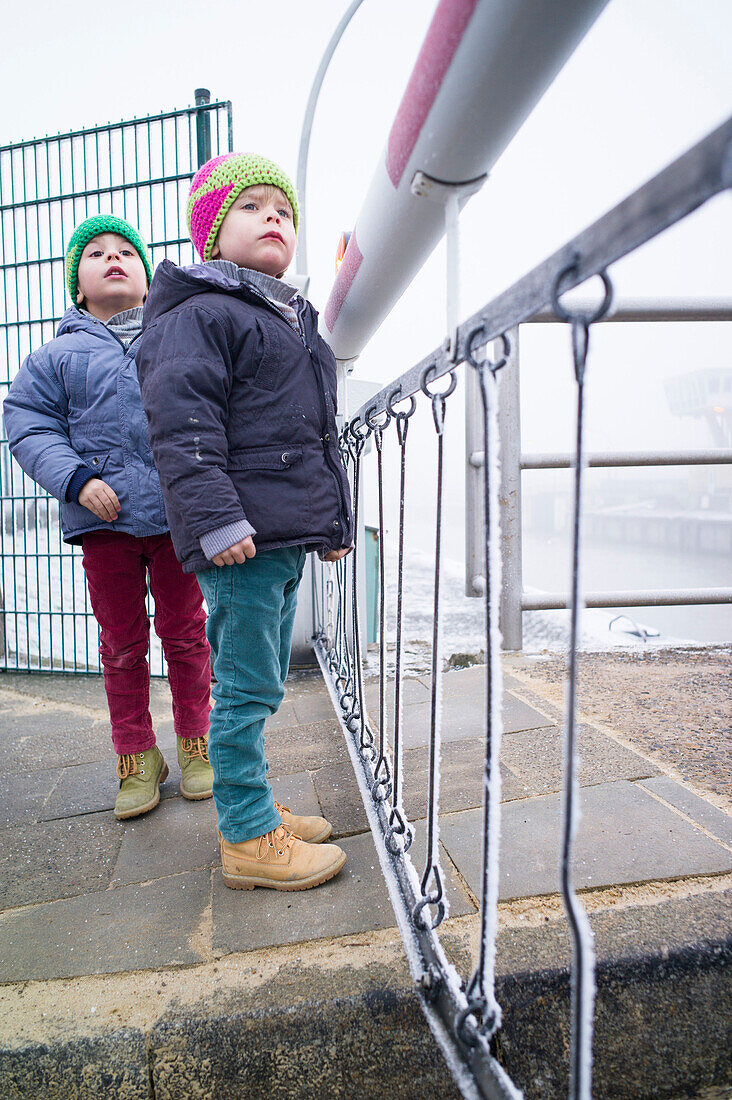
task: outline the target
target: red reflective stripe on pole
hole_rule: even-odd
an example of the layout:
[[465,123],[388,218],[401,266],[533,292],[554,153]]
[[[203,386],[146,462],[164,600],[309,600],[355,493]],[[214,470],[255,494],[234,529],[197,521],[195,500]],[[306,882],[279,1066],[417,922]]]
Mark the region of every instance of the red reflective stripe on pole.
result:
[[475,8],[479,0],[441,0],[431,23],[393,124],[388,140],[386,158],[386,169],[392,184],[397,187],[451,62]]

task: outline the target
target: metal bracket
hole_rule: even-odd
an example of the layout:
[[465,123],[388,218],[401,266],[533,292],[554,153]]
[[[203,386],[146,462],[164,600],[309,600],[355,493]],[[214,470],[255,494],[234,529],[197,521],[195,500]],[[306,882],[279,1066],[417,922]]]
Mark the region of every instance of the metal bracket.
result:
[[444,208],[447,256],[446,271],[446,293],[447,335],[445,343],[445,351],[451,361],[455,362],[457,355],[457,339],[459,304],[459,214],[467,199],[478,191],[488,177],[487,173],[468,181],[452,182],[439,180],[422,171],[416,171],[410,186],[411,194],[442,204]]

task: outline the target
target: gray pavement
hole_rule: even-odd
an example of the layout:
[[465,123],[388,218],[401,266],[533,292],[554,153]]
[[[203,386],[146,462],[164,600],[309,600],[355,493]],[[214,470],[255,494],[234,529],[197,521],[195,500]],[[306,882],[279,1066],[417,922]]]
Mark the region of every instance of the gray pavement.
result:
[[[302,960],[327,947],[341,959],[342,946],[355,944],[359,968],[376,966],[386,943],[393,952],[395,922],[340,728],[318,673],[293,675],[281,710],[266,728],[270,775],[277,798],[299,812],[324,813],[349,859],[340,876],[316,890],[292,894],[261,890],[243,893],[225,889],[219,873],[213,802],[187,802],[181,798],[167,684],[154,683],[151,704],[160,746],[171,768],[158,808],[146,816],[119,823],[112,814],[117,785],[101,678],[6,673],[0,676],[0,961],[1,1043],[14,1067],[26,1044],[74,1033],[74,1016],[47,1023],[41,1005],[74,982],[109,976],[105,989],[122,988],[130,974],[181,983],[180,976],[274,952],[303,951]],[[580,716],[579,739],[582,818],[576,845],[575,880],[606,922],[617,906],[627,924],[632,906],[687,904],[683,899],[704,897],[715,914],[727,901],[732,865],[732,820],[725,797],[679,779],[676,756],[639,745],[587,706]],[[502,764],[503,825],[500,888],[504,940],[509,947],[544,922],[560,937],[556,903],[561,757],[560,701],[554,680],[524,658],[507,661]],[[483,668],[470,668],[445,675],[440,833],[451,911],[443,934],[464,962],[473,949],[480,891]],[[406,809],[416,824],[415,866],[423,860],[430,694],[428,676],[409,680],[404,701]],[[370,683],[366,693],[372,718],[378,714],[378,690]],[[22,1008],[30,982],[38,1011]],[[435,1095],[452,1096],[448,1080]]]

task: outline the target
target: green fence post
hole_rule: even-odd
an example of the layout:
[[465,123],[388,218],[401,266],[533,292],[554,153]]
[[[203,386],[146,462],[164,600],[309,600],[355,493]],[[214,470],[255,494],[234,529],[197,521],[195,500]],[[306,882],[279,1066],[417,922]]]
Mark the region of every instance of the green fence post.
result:
[[[209,111],[204,110],[198,110],[196,122],[198,166],[199,168],[211,158],[211,144]],[[195,89],[195,102],[197,107],[202,107],[210,103],[210,90],[203,88]]]

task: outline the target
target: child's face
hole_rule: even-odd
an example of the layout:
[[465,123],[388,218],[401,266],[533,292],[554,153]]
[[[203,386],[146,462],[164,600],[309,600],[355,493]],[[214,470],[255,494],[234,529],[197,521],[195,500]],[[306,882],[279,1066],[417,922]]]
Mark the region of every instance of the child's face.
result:
[[212,257],[233,261],[237,266],[250,268],[277,277],[283,274],[292,260],[297,245],[291,204],[280,190],[263,186],[254,186],[241,192],[226,214],[212,251]]
[[145,268],[139,254],[125,238],[115,233],[104,233],[94,238],[85,246],[79,263],[77,279],[78,283],[77,305],[84,303],[84,307],[93,315],[105,322],[118,313],[143,304],[147,289],[147,277]]

